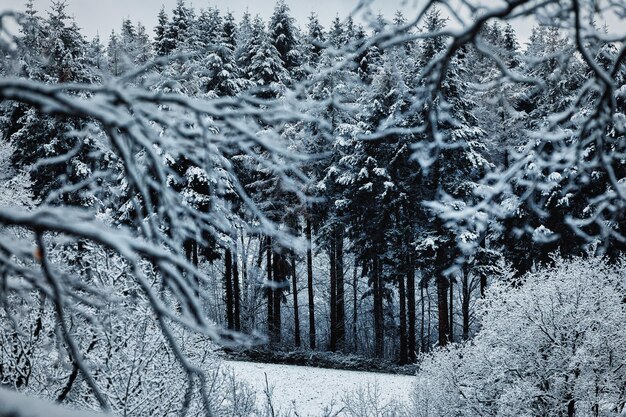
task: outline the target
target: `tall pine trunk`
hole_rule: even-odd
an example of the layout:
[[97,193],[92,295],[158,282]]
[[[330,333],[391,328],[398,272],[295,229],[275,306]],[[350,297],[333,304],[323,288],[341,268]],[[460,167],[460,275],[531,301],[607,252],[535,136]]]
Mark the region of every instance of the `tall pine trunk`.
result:
[[271,237],[267,236],[266,239],[266,244],[265,248],[266,254],[267,286],[266,290],[267,300],[267,332],[271,342],[275,331],[274,328],[274,314],[273,310],[274,306],[273,295],[274,297],[273,284],[274,284],[272,274],[273,270],[272,265],[272,248]]
[[439,346],[444,346],[448,344],[449,330],[448,303],[448,297],[449,281],[442,273],[438,273],[436,281],[437,285],[438,317],[438,340]]
[[400,348],[399,363],[402,365],[406,364],[408,361],[407,327],[406,306],[405,275],[401,272],[398,276],[399,304],[399,318],[400,324],[399,328]]
[[315,312],[314,300],[313,277],[313,268],[312,245],[312,228],[310,218],[307,217],[306,224],[307,254],[307,275],[308,297],[309,323],[309,343],[311,350],[316,348]]
[[463,340],[469,340],[469,331],[470,313],[469,309],[470,303],[470,298],[469,279],[468,274],[466,269],[464,268],[462,279],[462,313],[463,323],[462,336]]
[[241,293],[239,280],[238,263],[238,252],[236,242],[236,236],[235,241],[232,264],[233,297],[234,307],[233,305],[234,321],[234,328],[237,332],[241,330],[241,314],[240,310],[241,302]]
[[336,302],[337,296],[336,292],[337,286],[337,278],[336,267],[337,265],[335,260],[336,248],[335,250],[336,242],[334,233],[331,233],[329,245],[329,250],[330,296],[329,304],[330,310],[330,326],[329,351],[336,351],[337,347],[337,329]]
[[454,280],[450,277],[449,284],[449,338],[449,342],[454,342],[454,302],[453,298],[454,294]]
[[282,322],[281,309],[282,293],[288,271],[286,267],[286,262],[283,254],[273,250],[273,294],[272,298],[273,304],[273,332],[271,336],[272,343],[279,344],[281,341],[281,334]]
[[290,251],[291,261],[291,269],[292,285],[294,316],[294,329],[295,335],[294,337],[295,347],[301,347],[300,323],[299,316],[298,297],[298,293],[296,271],[296,258],[295,254],[293,250]]
[[[187,239],[184,244],[185,251],[187,260],[193,264],[197,268],[199,264],[198,251],[198,246],[196,241],[192,239]],[[194,276],[193,280],[194,288],[194,293],[196,297],[199,297],[200,291],[200,283],[198,278]],[[83,242],[79,240],[79,252],[82,252],[81,246]]]
[[226,249],[225,252],[224,261],[225,271],[224,276],[224,280],[226,304],[226,311],[227,325],[228,329],[234,329],[234,306],[233,295],[232,272],[232,257],[230,249]]
[[420,291],[421,309],[420,332],[420,346],[421,352],[426,352],[425,335],[425,300],[424,287],[423,282],[420,282]]
[[432,308],[432,302],[430,292],[428,287],[425,288],[426,294],[426,298],[428,303],[427,316],[427,329],[426,331],[427,337],[424,344],[424,352],[429,352],[431,347],[431,340],[432,328],[431,324],[432,314],[431,316]]
[[357,274],[358,266],[358,261],[355,255],[354,266],[352,287],[353,285],[353,308],[352,327],[353,349],[355,353],[358,351],[358,334],[357,330],[358,308],[358,278]]
[[[410,254],[407,258],[407,291],[408,331],[407,340],[408,359],[409,363],[416,363],[416,311],[415,288],[415,270],[413,266],[413,258]],[[422,322],[422,328],[423,326],[423,320]]]
[[374,318],[375,346],[375,356],[379,358],[384,358],[384,322],[383,299],[382,276],[382,266],[380,260],[378,259],[378,255],[374,255],[372,261],[374,309],[373,308]]
[[336,265],[335,270],[336,276],[335,307],[336,311],[335,315],[336,321],[336,348],[341,351],[345,350],[345,304],[344,265],[343,249],[344,241],[343,230],[339,227],[334,234],[336,234],[335,245],[335,259]]

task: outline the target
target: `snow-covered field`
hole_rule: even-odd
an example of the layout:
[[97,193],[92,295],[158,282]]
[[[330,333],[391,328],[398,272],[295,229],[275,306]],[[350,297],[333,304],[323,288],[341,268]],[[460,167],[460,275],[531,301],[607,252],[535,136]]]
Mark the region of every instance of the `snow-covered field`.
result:
[[227,361],[226,365],[233,369],[236,377],[254,387],[257,391],[257,401],[260,403],[267,400],[264,393],[266,375],[270,389],[273,389],[272,397],[274,407],[284,411],[296,411],[299,416],[320,416],[324,409],[334,401],[335,405],[332,409],[336,411],[342,406],[342,399],[348,394],[360,389],[366,390],[369,384],[370,389],[377,385],[382,405],[392,401],[408,401],[414,380],[412,376],[397,375],[367,372],[349,371],[287,365],[232,361]]

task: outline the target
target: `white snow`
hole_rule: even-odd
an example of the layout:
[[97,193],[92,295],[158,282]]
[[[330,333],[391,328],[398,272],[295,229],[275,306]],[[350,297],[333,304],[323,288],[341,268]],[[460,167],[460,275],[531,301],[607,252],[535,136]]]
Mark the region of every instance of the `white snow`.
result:
[[336,411],[341,407],[342,399],[360,388],[364,390],[377,384],[380,394],[380,400],[383,405],[391,401],[402,402],[407,402],[415,379],[413,376],[386,374],[381,373],[339,370],[300,366],[232,361],[226,361],[226,365],[233,369],[236,378],[249,384],[257,391],[257,401],[259,405],[267,401],[264,391],[266,374],[269,386],[273,391],[272,395],[273,407],[282,411],[296,411],[298,416],[322,416],[322,411],[334,401],[335,405],[332,409]]
[[104,417],[108,415],[89,411],[78,410],[54,404],[52,402],[19,393],[0,387],[0,417],[99,417]]

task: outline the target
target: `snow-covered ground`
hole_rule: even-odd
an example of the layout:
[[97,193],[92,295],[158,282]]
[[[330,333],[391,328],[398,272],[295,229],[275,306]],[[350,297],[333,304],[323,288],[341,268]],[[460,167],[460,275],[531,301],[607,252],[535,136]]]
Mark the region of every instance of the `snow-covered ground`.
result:
[[325,408],[334,401],[335,405],[332,409],[336,411],[342,406],[342,400],[346,395],[361,389],[366,390],[377,386],[382,405],[392,401],[407,402],[415,379],[411,376],[397,375],[367,372],[348,371],[299,366],[232,361],[227,361],[226,365],[232,368],[237,378],[248,383],[257,390],[257,400],[260,404],[267,400],[264,392],[266,383],[264,379],[266,375],[270,389],[273,389],[272,397],[274,407],[284,411],[296,411],[299,416],[320,416]]

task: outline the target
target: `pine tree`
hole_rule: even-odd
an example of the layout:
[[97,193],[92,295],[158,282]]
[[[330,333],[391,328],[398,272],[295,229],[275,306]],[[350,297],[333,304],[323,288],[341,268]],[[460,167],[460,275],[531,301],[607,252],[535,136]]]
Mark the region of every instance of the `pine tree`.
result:
[[320,23],[317,14],[311,13],[308,19],[306,34],[300,46],[302,51],[301,53],[303,64],[310,66],[309,70],[313,70],[319,63],[321,54],[325,46],[325,36],[324,29]]
[[234,52],[237,46],[238,32],[237,26],[233,14],[228,11],[224,18],[222,29],[222,40],[229,49]]
[[133,62],[137,65],[141,65],[145,64],[151,60],[153,54],[152,47],[149,36],[144,25],[140,22],[138,22],[135,27],[136,32],[134,49],[135,53],[133,56]]
[[[53,201],[57,203],[62,201],[67,204],[93,204],[93,197],[83,190],[71,192],[63,191],[63,187],[86,180],[104,161],[97,161],[101,156],[92,134],[69,134],[73,131],[80,131],[85,122],[73,119],[60,119],[42,115],[34,109],[24,108],[16,108],[12,117],[13,123],[6,136],[13,144],[15,151],[11,159],[17,167],[28,170],[32,180],[32,191],[39,200],[59,192]],[[38,70],[40,79],[49,83],[93,82],[98,78],[89,71],[85,64],[86,43],[77,26],[66,13],[66,3],[62,1],[54,1],[47,17],[41,21],[41,29],[36,31],[43,35],[39,40],[42,54],[45,58],[43,65]],[[58,158],[60,162],[49,165],[32,165],[45,158]]]
[[165,56],[172,52],[175,46],[169,36],[168,25],[168,17],[164,7],[162,7],[159,12],[158,17],[158,22],[155,31],[154,48],[156,55],[161,56]]
[[262,98],[276,97],[282,88],[282,81],[285,77],[284,70],[279,53],[271,42],[265,29],[265,25],[258,15],[254,20],[252,27],[252,31],[248,40],[239,53],[238,60],[239,68],[241,69],[242,77],[248,81],[251,87],[255,89],[255,94]]
[[278,52],[283,66],[287,72],[291,75],[291,77],[297,79],[301,77],[299,69],[301,59],[298,47],[297,30],[293,17],[290,16],[290,10],[284,0],[278,0],[269,24],[269,36],[272,43]]
[[198,18],[197,27],[197,35],[198,39],[196,43],[198,49],[203,50],[209,47],[213,47],[222,43],[223,29],[223,22],[219,10],[216,8],[211,8],[207,10],[202,10]]
[[337,15],[332,21],[328,36],[329,43],[335,48],[338,49],[345,45],[345,41],[346,39],[344,33],[344,29],[341,21]]
[[192,27],[194,22],[193,10],[185,5],[185,0],[177,0],[176,5],[172,12],[172,18],[167,27],[166,34],[168,47],[165,49],[169,52],[181,48],[185,45],[189,45],[186,42],[192,39]]
[[101,75],[105,73],[107,69],[107,60],[104,46],[101,41],[99,35],[96,35],[87,46],[85,54],[85,59],[86,65],[90,70],[95,72],[95,76],[98,76],[98,79],[100,79]]
[[110,36],[107,47],[108,69],[111,74],[115,77],[119,76],[123,71],[124,65],[122,61],[123,60],[121,47],[119,38],[113,29]]

